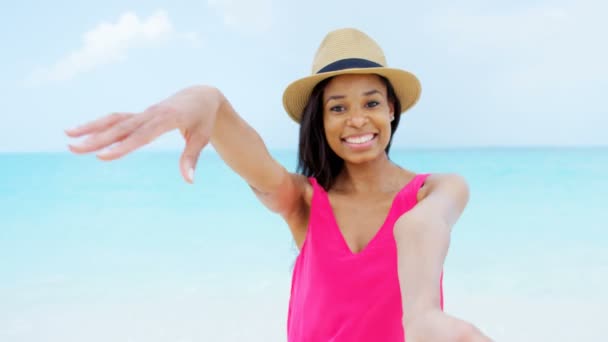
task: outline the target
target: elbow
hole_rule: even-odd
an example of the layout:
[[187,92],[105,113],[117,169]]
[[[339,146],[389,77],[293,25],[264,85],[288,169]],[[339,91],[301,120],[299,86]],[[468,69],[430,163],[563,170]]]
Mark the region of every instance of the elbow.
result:
[[437,209],[441,214],[439,217],[444,220],[446,225],[450,228],[456,224],[468,204],[470,197],[470,191],[469,186],[466,180],[462,175],[456,174],[449,174],[444,176],[438,189],[437,194],[441,199],[442,204],[437,204]]
[[451,195],[451,197],[455,204],[455,207],[461,211],[465,208],[469,200],[470,196],[470,192],[469,185],[465,178],[459,174],[454,173],[446,175],[442,182]]
[[462,175],[454,174],[450,176],[453,177],[452,181],[454,185],[454,208],[452,213],[446,217],[446,223],[450,229],[454,226],[461,216],[469,202],[470,198],[470,189],[468,184],[466,180]]
[[466,206],[470,198],[470,190],[469,185],[465,178],[461,175],[457,174],[453,174],[452,177],[455,179],[453,180],[456,185],[457,191],[459,194],[459,198],[461,198],[462,206],[462,210]]

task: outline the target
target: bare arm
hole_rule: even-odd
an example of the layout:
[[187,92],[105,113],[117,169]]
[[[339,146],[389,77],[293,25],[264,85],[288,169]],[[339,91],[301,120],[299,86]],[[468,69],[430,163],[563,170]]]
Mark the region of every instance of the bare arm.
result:
[[220,107],[210,141],[225,162],[236,172],[247,181],[260,201],[269,209],[281,215],[287,222],[299,247],[304,239],[307,222],[307,210],[311,195],[311,190],[305,177],[290,173],[279,163],[272,158],[260,136],[251,126],[236,113],[228,101],[224,101]]
[[468,187],[465,180],[457,175],[432,175],[427,180],[419,195],[419,203],[397,221],[394,232],[398,251],[398,271],[401,290],[406,334],[409,342],[424,341],[490,341],[471,324],[450,316],[441,311],[440,302],[440,279],[450,242],[451,230],[466,206],[469,196]]
[[257,132],[238,115],[220,91],[213,87],[201,86],[193,86],[185,89],[140,113],[115,113],[70,130],[65,131],[71,137],[89,136],[84,142],[69,146],[74,153],[87,153],[99,151],[112,145],[112,148],[98,153],[100,159],[109,161],[117,159],[152,141],[160,135],[177,128],[187,142],[180,161],[180,169],[185,181],[193,182],[194,169],[201,151],[210,141],[222,159],[252,187],[268,208],[288,218],[302,206],[303,186],[296,175],[292,175],[279,163],[273,159]]
[[291,174],[279,163],[273,159],[258,133],[243,120],[234,110],[226,100],[220,108],[213,132],[211,136],[211,143],[226,163],[247,181],[261,201],[270,209],[287,217],[297,207],[297,203],[303,196],[306,183],[302,181],[301,176]]

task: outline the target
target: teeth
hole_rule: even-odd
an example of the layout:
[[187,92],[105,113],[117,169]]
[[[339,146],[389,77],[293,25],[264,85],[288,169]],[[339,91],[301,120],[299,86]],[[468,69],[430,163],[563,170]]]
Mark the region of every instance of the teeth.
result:
[[360,144],[365,143],[373,139],[374,134],[367,134],[369,135],[365,135],[357,137],[349,137],[345,139],[347,143]]

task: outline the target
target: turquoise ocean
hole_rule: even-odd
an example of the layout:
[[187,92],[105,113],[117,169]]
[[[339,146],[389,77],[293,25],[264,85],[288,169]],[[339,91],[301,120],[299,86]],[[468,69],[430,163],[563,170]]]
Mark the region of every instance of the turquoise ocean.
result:
[[[247,185],[211,151],[205,151],[199,161],[194,186],[183,182],[178,170],[179,152],[137,152],[113,163],[100,162],[93,156],[76,156],[66,153],[0,153],[0,342],[103,342],[285,341],[287,308],[292,268],[297,252],[284,222],[259,204]],[[415,172],[458,172],[468,179],[471,195],[469,205],[454,229],[445,268],[445,311],[471,321],[498,341],[607,341],[605,325],[608,299],[608,148],[484,148],[480,149],[393,150],[390,159]],[[290,170],[295,170],[296,151],[274,151],[273,155]]]

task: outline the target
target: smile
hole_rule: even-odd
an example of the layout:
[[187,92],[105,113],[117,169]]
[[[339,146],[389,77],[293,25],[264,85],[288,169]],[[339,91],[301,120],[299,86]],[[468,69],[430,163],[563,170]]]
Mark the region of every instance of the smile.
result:
[[341,140],[349,145],[356,145],[360,146],[365,145],[369,143],[377,137],[377,134],[371,133],[362,135],[355,136],[351,136],[344,138]]

